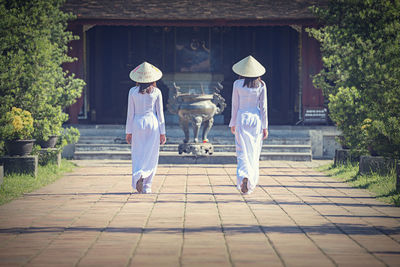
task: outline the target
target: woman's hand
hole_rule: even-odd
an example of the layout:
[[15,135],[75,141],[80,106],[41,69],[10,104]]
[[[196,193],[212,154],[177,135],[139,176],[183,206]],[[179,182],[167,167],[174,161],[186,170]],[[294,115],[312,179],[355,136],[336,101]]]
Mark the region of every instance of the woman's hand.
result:
[[232,126],[231,129],[232,134],[235,134],[236,128],[235,126]]
[[131,144],[132,138],[132,134],[126,134],[126,142],[129,144]]
[[268,130],[267,129],[263,129],[263,140],[267,139],[268,137]]
[[166,135],[164,134],[160,134],[160,144],[163,145],[166,143]]

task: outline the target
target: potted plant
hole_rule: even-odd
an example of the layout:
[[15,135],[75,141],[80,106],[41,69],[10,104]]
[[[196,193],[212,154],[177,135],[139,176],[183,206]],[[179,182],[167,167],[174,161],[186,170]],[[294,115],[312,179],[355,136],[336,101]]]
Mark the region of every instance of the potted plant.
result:
[[41,146],[41,148],[54,148],[62,132],[62,124],[66,119],[67,114],[62,113],[61,109],[57,108],[53,108],[55,109],[48,110],[47,113],[44,111],[40,112],[37,119],[35,121],[35,131],[34,135],[37,140],[37,144]]
[[58,124],[54,124],[50,121],[46,120],[42,120],[38,122],[35,124],[37,130],[36,132],[38,133],[36,137],[37,141],[35,142],[42,148],[54,148],[56,144],[59,137],[61,128]]
[[17,155],[22,156],[30,154],[32,151],[33,145],[35,141],[32,136],[34,130],[33,125],[33,120],[32,116],[30,112],[16,107],[12,107],[12,110],[6,113],[2,118],[0,122],[0,134],[1,138],[5,141],[5,146],[8,154],[12,156],[16,156]]
[[79,141],[80,135],[80,133],[78,129],[73,127],[70,127],[65,129],[59,141],[59,146],[63,149],[62,154],[62,158],[72,159],[74,155],[75,151],[75,144]]

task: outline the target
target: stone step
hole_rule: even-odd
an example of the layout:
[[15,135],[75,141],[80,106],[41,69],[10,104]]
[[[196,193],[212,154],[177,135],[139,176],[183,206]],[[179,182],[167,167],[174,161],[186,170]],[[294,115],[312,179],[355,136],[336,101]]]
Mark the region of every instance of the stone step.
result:
[[[177,152],[164,151],[160,152],[159,163],[162,164],[190,164],[194,163],[199,164],[236,164],[236,154],[233,152],[216,152],[210,156],[204,156],[198,157],[187,155],[179,155]],[[131,158],[130,152],[126,151],[104,151],[100,152],[96,151],[76,151],[73,159],[81,160],[100,159],[109,159],[130,160]],[[260,160],[278,160],[301,161],[311,161],[311,153],[286,153],[282,152],[278,153],[267,152],[263,152],[260,157]]]
[[[81,136],[79,140],[78,144],[126,144],[125,137],[109,136]],[[266,140],[265,139],[264,144],[289,145],[311,145],[310,137],[283,137],[271,136]],[[209,142],[210,142],[214,145],[232,145],[235,143],[234,136],[228,137],[215,137],[209,138]],[[167,137],[167,144],[179,144],[183,142],[183,138],[177,138]]]
[[[341,133],[333,126],[307,125],[309,126],[297,125],[269,125],[269,138],[264,141],[264,145],[287,145],[292,148],[281,147],[264,149],[263,153],[275,152],[286,153],[298,152],[299,153],[309,153],[309,149],[300,146],[308,146],[312,152],[313,158],[333,158],[335,147],[340,147],[336,142],[334,138]],[[85,125],[81,124],[79,125],[69,125],[76,127],[80,130],[81,137],[77,145],[92,144],[126,145],[125,138],[125,125]],[[229,146],[220,149],[216,146],[216,152],[233,152],[235,142],[234,137],[231,133],[228,125],[214,125],[211,130],[208,136],[209,142],[215,146],[222,145]],[[183,142],[183,132],[179,125],[169,124],[166,127],[168,145],[177,145]],[[126,148],[121,148],[117,147],[101,148],[92,148],[84,147],[78,148],[78,152],[86,150],[90,151],[99,150],[111,151],[126,150]],[[164,151],[175,151],[174,147],[165,146],[161,149]],[[192,128],[190,131],[190,138],[193,138]]]
[[[309,137],[285,137],[269,136],[268,139],[264,140],[263,143],[273,145],[273,144],[278,145],[311,145],[311,141]],[[235,140],[233,136],[230,138],[222,138],[218,137],[210,138],[210,142],[216,145],[217,144],[234,144]],[[183,139],[178,139],[180,140],[175,143],[181,143]]]
[[[130,145],[126,144],[84,144],[78,143],[75,148],[77,152],[94,151],[100,151],[98,152],[105,151],[130,151]],[[262,151],[267,152],[297,152],[306,153],[311,151],[310,145],[284,145],[264,144],[262,150]],[[235,152],[235,145],[231,144],[227,145],[214,145],[214,152]],[[178,152],[178,144],[167,144],[160,147],[160,151],[165,151]]]
[[[227,125],[214,125],[209,134],[209,140],[214,146],[214,155],[206,157],[197,157],[185,154],[178,155],[178,144],[182,143],[183,139],[183,133],[181,128],[177,125],[167,125],[167,144],[160,147],[160,163],[236,163],[235,146],[235,140]],[[130,159],[130,147],[125,140],[125,129],[124,125],[81,125],[79,128],[81,135],[79,142],[76,146],[75,159]],[[312,156],[311,141],[308,128],[288,126],[271,126],[269,130],[269,138],[264,141],[262,151],[261,160],[279,160],[310,161]]]
[[[124,138],[125,134],[125,125],[73,125],[79,129],[81,136],[113,136],[120,137]],[[313,128],[306,126],[285,126],[273,125],[269,127],[269,132],[270,136],[309,136],[309,130]],[[230,129],[227,125],[214,125],[208,135],[209,139],[216,136],[223,137],[231,137],[232,135]],[[167,137],[178,138],[182,138],[184,134],[182,130],[179,125],[166,125],[166,131]],[[190,129],[191,138],[193,137],[192,129]],[[199,138],[202,132],[200,129]]]

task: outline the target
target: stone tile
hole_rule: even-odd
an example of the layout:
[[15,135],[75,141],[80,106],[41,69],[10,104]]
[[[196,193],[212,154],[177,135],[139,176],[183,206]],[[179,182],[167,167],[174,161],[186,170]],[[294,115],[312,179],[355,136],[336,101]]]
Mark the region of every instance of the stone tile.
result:
[[[374,266],[385,266],[385,264],[380,261],[370,254],[365,253],[361,254],[357,253],[346,253],[342,254],[332,254],[330,255],[339,266],[354,266],[358,267],[369,266],[373,267]],[[396,264],[392,266],[396,266],[398,264]]]
[[134,257],[131,262],[130,266],[170,266],[172,267],[179,266],[179,258],[175,256],[161,256],[157,255],[156,257],[140,256]]
[[79,262],[79,266],[151,266],[267,266],[320,266],[363,266],[398,265],[400,252],[400,222],[400,210],[377,201],[365,190],[350,188],[347,184],[335,181],[310,168],[321,163],[281,162],[260,162],[260,184],[252,195],[242,196],[236,188],[236,165],[161,165],[153,182],[153,194],[131,194],[130,162],[107,164],[101,161],[80,162],[82,167],[54,183],[0,207],[0,265],[21,266],[29,262],[28,266],[71,266]]

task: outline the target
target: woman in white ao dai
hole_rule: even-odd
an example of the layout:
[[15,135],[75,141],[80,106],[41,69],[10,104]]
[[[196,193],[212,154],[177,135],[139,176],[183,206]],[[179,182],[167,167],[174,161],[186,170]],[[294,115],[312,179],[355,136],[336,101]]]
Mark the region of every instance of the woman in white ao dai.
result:
[[249,194],[253,191],[258,183],[259,177],[259,159],[262,147],[262,141],[268,137],[267,97],[267,89],[265,84],[259,77],[265,73],[265,68],[259,63],[253,57],[249,56],[235,64],[233,67],[234,72],[245,78],[236,80],[233,85],[232,108],[231,120],[229,125],[233,134],[235,134],[235,138],[237,162],[237,187],[242,193]]
[[132,187],[140,193],[151,193],[151,184],[157,168],[159,156],[159,152],[160,144],[164,144],[166,139],[165,134],[165,124],[163,112],[162,96],[161,92],[156,86],[155,81],[161,78],[162,73],[151,64],[144,62],[132,71],[130,75],[131,79],[138,82],[138,86],[131,88],[129,92],[127,117],[126,124],[126,141],[131,144],[132,170]]

